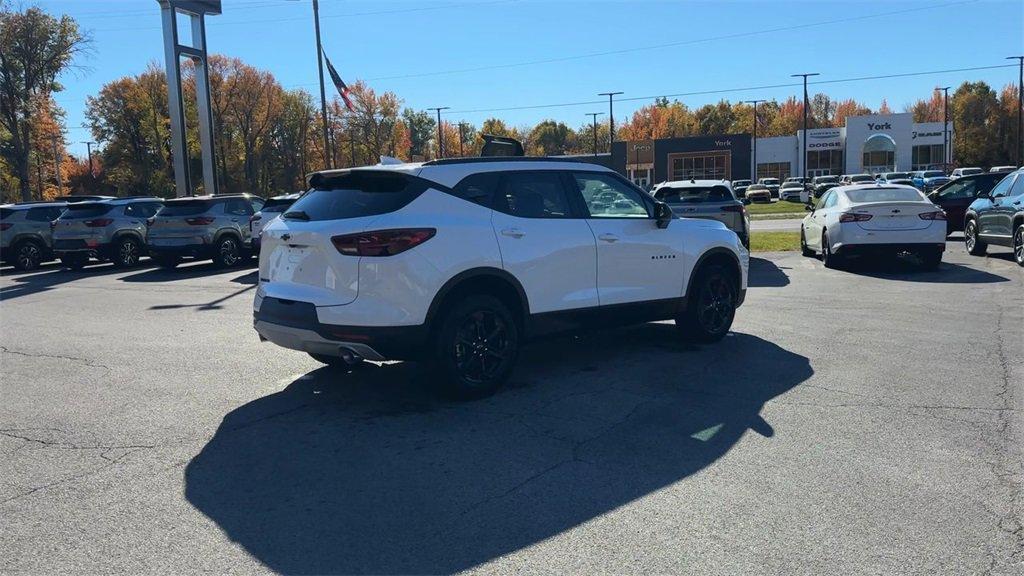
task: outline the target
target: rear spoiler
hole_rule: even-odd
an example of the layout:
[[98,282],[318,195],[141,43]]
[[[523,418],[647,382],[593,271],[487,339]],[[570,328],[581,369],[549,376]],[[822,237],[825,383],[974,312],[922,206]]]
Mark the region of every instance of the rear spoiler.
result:
[[519,157],[526,155],[524,149],[521,143],[517,139],[487,134],[480,135],[484,141],[481,151],[480,157],[508,157],[512,156]]

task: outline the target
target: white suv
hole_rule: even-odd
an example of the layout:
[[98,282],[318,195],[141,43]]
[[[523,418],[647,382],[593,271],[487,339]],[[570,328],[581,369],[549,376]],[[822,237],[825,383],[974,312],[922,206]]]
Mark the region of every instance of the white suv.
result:
[[254,325],[261,338],[291,349],[300,350],[325,363],[394,359],[424,360],[440,371],[447,392],[466,399],[490,394],[510,375],[521,344],[530,338],[567,329],[674,319],[685,335],[702,343],[717,341],[727,333],[747,288],[748,254],[737,235],[717,220],[674,218],[671,209],[611,170],[595,165],[555,159],[508,157],[446,160],[320,172],[310,178],[311,190],[262,231],[258,289],[254,300]]

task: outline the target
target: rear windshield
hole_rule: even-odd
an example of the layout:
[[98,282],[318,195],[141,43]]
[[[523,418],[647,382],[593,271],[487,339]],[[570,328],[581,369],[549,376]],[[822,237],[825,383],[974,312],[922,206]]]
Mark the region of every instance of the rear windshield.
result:
[[719,202],[735,200],[733,196],[727,187],[723,186],[694,186],[690,187],[662,187],[655,192],[655,198],[661,201],[669,203],[688,203]]
[[13,209],[7,208],[0,208],[0,220],[6,219],[9,216],[15,212]]
[[94,218],[106,214],[112,210],[114,206],[108,204],[86,203],[76,203],[67,205],[67,210],[59,218],[63,220],[75,219]]
[[761,183],[765,185],[775,185],[779,183],[779,179],[768,178],[764,179]]
[[838,176],[827,176],[825,177],[820,177],[814,178],[814,183],[836,183],[840,180]]
[[858,182],[873,181],[874,179],[872,176],[864,174],[866,175],[855,175],[851,177],[850,182]]
[[924,201],[922,195],[915,190],[910,189],[890,188],[873,188],[875,189],[857,190],[848,190],[846,194],[850,201],[856,203],[886,202],[899,201]]
[[418,180],[402,174],[379,172],[359,171],[338,176],[327,177],[315,183],[316,188],[308,192],[290,206],[282,217],[287,219],[316,221],[354,218],[388,213],[402,208],[418,196],[425,188]]
[[896,172],[890,173],[885,174],[885,178],[889,180],[898,179],[905,179],[910,177],[910,173],[900,172]]
[[158,216],[162,217],[169,216],[190,216],[204,213],[212,207],[213,203],[205,200],[185,200],[183,201],[173,201],[165,203],[164,207],[159,211]]
[[279,213],[284,211],[296,201],[295,199],[268,199],[261,209],[260,211],[263,212]]
[[749,191],[747,192],[762,190],[767,190],[767,186],[766,186],[762,184],[754,184],[756,185],[751,185],[747,190]]
[[946,175],[943,172],[939,171],[926,171],[923,173],[923,177],[926,178],[942,177]]

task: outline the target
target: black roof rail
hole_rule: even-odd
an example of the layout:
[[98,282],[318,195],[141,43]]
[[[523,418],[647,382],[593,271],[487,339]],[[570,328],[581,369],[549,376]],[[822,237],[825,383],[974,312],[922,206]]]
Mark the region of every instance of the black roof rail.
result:
[[25,201],[15,202],[11,204],[14,206],[21,206],[41,204],[64,203],[64,201],[58,200],[34,200],[30,201]]
[[113,200],[132,200],[145,199],[160,200],[164,200],[164,198],[159,197],[151,195],[135,195],[133,196],[129,196],[113,198]]
[[503,156],[449,158],[433,160],[423,163],[424,166],[448,165],[457,164],[515,162],[551,162],[574,163],[591,163],[587,161],[594,156],[569,157],[556,157],[540,156],[536,157],[526,156]]

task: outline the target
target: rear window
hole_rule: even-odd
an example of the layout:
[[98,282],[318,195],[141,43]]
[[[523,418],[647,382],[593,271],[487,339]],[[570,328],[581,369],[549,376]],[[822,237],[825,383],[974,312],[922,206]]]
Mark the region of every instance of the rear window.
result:
[[213,203],[205,200],[184,200],[182,201],[173,201],[165,203],[164,207],[159,211],[158,216],[162,217],[185,216],[191,216],[204,213],[212,207]]
[[922,174],[924,178],[929,178],[942,177],[946,175],[943,172],[939,171],[926,171]]
[[279,213],[284,211],[296,201],[295,199],[268,199],[261,209],[262,212]]
[[727,187],[723,186],[696,186],[692,187],[665,187],[658,189],[655,193],[655,198],[666,203],[690,203],[721,202],[734,200],[733,196]]
[[283,217],[288,219],[317,221],[353,218],[389,213],[402,208],[418,196],[426,188],[419,180],[402,174],[382,172],[359,171],[342,175],[325,177],[314,183],[315,188],[304,195],[288,208]]
[[6,219],[9,216],[15,212],[13,209],[7,208],[0,208],[0,220]]
[[779,181],[778,179],[770,178],[765,178],[767,179],[763,179],[761,183],[765,185],[776,185],[780,182]]
[[67,205],[67,210],[59,218],[63,220],[93,218],[107,214],[113,209],[113,205],[92,203],[76,203]]
[[850,190],[845,193],[850,201],[856,203],[884,202],[901,201],[925,201],[920,193],[915,190],[910,189],[892,188],[873,188],[875,189],[857,190]]

